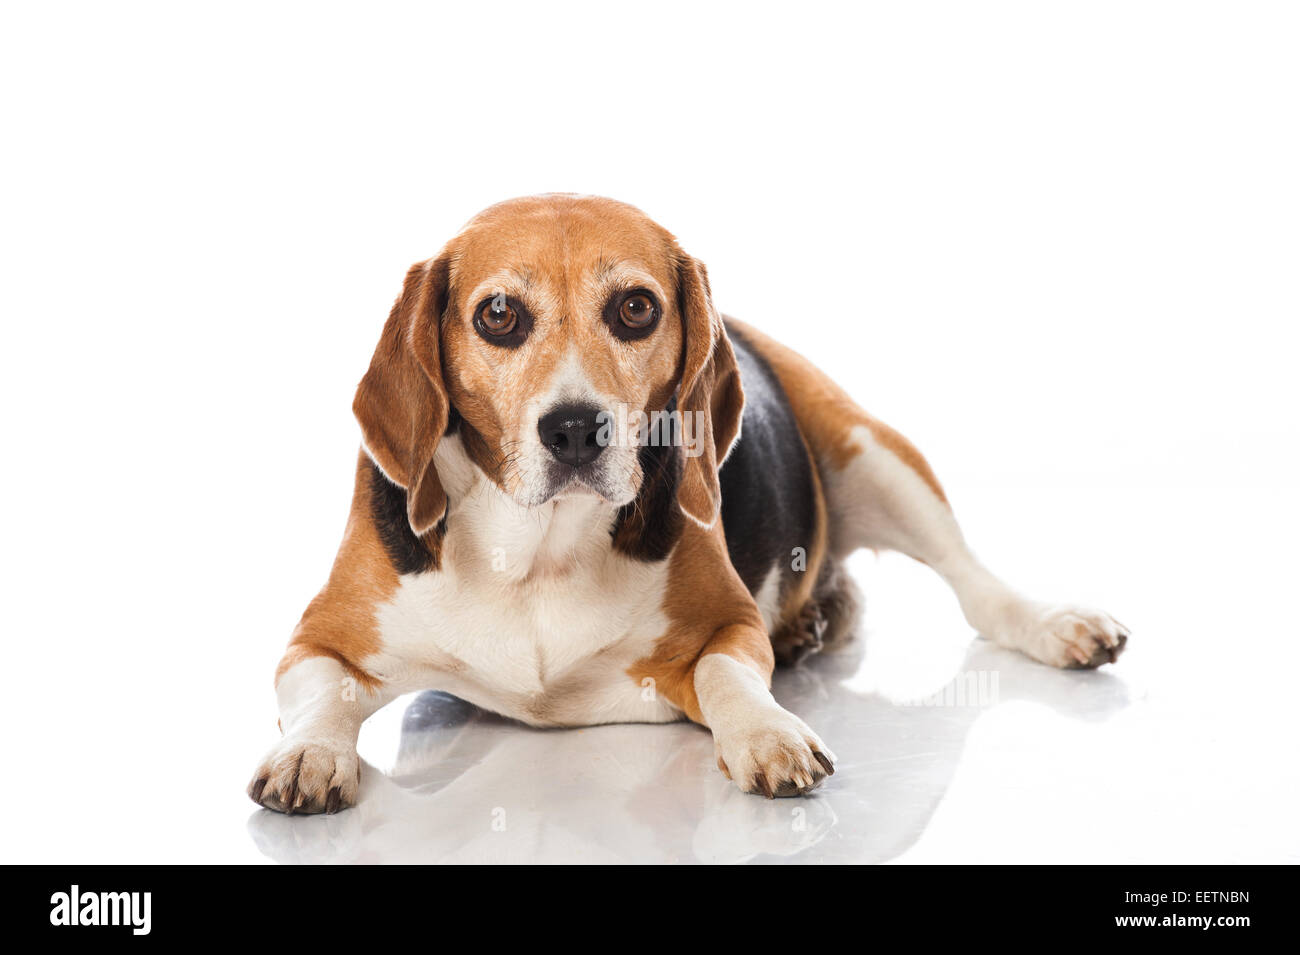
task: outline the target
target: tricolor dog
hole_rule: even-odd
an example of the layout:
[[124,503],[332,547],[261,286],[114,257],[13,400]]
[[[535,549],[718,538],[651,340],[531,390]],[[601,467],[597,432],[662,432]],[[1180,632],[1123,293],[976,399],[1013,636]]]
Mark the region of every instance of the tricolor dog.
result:
[[1017,594],[977,561],[968,549],[936,477],[912,443],[865,412],[813,365],[780,343],[716,311],[703,265],[681,250],[672,235],[632,207],[602,198],[550,195],[503,202],[477,215],[437,256],[410,269],[354,401],[362,436],[349,521],[328,582],[304,613],[275,676],[283,739],[266,755],[247,789],[256,803],[286,812],[333,812],[355,803],[358,787],[357,733],[365,718],[400,694],[432,687],[537,727],[692,719],[713,733],[718,768],[745,791],[771,797],[806,793],[834,771],[835,754],[812,728],[777,704],[768,688],[775,662],[795,662],[851,628],[854,599],[841,561],[858,548],[892,548],[923,562],[950,584],[970,625],[990,639],[1055,667],[1094,667],[1117,658],[1128,634],[1112,617],[1091,609],[1040,604]]

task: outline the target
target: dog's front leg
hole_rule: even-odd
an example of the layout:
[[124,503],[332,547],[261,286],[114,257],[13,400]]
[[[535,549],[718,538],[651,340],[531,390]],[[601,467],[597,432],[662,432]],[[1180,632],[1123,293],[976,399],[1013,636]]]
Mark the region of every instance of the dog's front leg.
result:
[[752,627],[736,626],[719,631],[706,647],[694,666],[693,686],[698,704],[698,719],[712,731],[719,769],[745,791],[772,797],[798,795],[813,788],[834,771],[834,755],[806,723],[777,704],[769,689],[773,662],[767,634]]
[[248,786],[249,797],[264,807],[287,813],[332,813],[356,803],[360,765],[356,747],[360,728],[365,719],[393,697],[381,688],[369,690],[334,658],[325,655],[285,660],[289,664],[280,675],[276,687],[283,738],[264,758]]

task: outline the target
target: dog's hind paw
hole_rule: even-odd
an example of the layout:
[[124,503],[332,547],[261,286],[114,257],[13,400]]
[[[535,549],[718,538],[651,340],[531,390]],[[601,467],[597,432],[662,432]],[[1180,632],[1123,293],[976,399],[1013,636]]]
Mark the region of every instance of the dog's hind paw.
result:
[[1125,649],[1130,635],[1128,629],[1106,613],[1074,606],[1039,607],[1016,641],[1016,646],[1035,659],[1056,667],[1078,669],[1092,669],[1107,663],[1114,663]]

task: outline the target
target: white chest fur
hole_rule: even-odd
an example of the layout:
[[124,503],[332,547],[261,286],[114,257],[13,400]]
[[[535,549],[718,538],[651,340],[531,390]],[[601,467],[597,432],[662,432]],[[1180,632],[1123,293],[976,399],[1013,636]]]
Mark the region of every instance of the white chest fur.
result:
[[395,595],[376,610],[383,650],[365,662],[393,690],[441,689],[492,710],[536,725],[570,725],[631,721],[660,722],[679,718],[679,711],[627,674],[628,667],[649,653],[670,625],[661,608],[666,586],[667,565],[634,561],[614,552],[609,544],[614,508],[591,495],[564,497],[537,508],[522,508],[469,468],[455,438],[445,440],[439,450],[439,471],[453,501],[439,571],[403,577]]

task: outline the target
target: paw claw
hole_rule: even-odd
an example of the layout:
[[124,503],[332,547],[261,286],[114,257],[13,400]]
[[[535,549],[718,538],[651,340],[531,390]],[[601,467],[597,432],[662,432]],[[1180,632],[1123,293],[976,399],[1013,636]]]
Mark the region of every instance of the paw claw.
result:
[[813,750],[813,756],[821,766],[827,775],[833,775],[835,771],[834,765],[828,757],[822,752],[817,750]]
[[289,815],[293,815],[298,807],[299,803],[299,782],[302,758],[300,754],[298,764],[293,773],[289,787],[288,793],[284,801]]

